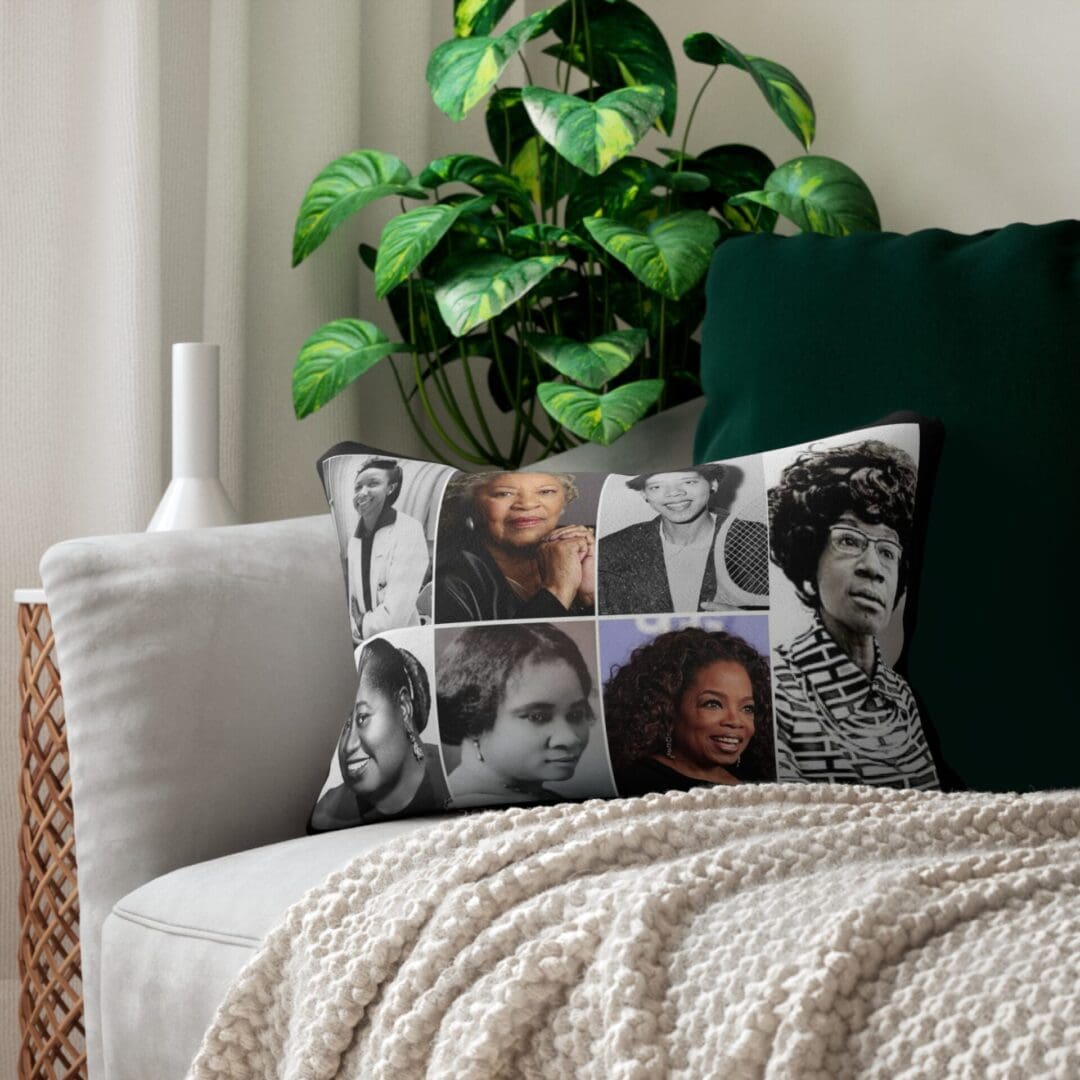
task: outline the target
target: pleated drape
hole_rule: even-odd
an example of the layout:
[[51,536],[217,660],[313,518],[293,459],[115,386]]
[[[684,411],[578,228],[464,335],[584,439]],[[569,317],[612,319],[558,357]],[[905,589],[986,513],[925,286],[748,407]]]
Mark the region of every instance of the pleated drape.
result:
[[[401,416],[389,372],[373,372],[360,387],[300,424],[291,413],[291,361],[305,338],[328,319],[353,314],[379,320],[368,284],[361,285],[356,243],[376,241],[386,212],[373,207],[298,269],[290,269],[292,224],[300,201],[312,177],[335,156],[366,145],[395,152],[417,171],[442,149],[429,145],[433,107],[422,75],[430,48],[451,33],[449,7],[422,1],[305,0],[4,0],[0,5],[0,352],[0,506],[0,593],[8,605],[12,588],[37,585],[37,559],[61,538],[144,529],[165,487],[170,469],[169,356],[172,341],[205,339],[222,345],[222,477],[243,520],[265,520],[323,511],[326,504],[313,464],[323,450],[346,437],[418,450]],[[16,996],[16,789],[15,612],[0,606],[0,789],[11,794],[0,805],[0,928],[0,1062],[12,1063]],[[463,149],[482,134],[476,123],[442,133],[448,149]]]

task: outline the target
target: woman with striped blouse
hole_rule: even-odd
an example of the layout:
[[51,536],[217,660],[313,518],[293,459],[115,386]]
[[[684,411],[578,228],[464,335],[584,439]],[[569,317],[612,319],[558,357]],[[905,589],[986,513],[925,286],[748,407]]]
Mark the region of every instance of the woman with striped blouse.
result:
[[881,441],[867,440],[851,445],[803,453],[783,471],[778,485],[769,491],[771,556],[815,615],[810,628],[777,649],[773,667],[778,780],[814,780],[916,788],[940,787],[915,699],[906,681],[884,662],[878,641],[907,585],[908,561],[906,551],[912,532],[917,472],[909,454]]

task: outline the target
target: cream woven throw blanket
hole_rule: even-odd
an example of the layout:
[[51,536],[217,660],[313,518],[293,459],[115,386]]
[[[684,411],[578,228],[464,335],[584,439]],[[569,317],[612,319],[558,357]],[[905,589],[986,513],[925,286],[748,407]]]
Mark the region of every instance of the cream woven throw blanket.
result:
[[670,1077],[1080,1077],[1080,792],[1015,796],[918,794],[851,787],[768,785],[474,815],[446,823],[358,858],[296,904],[232,987],[193,1066],[194,1077],[403,1078],[588,1078],[622,1080]]

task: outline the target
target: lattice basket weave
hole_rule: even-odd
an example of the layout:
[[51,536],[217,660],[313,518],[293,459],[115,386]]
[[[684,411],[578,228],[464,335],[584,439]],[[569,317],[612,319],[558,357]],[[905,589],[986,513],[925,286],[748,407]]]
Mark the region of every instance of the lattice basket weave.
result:
[[60,680],[54,657],[54,642],[48,608],[44,603],[18,603],[19,653],[18,690],[21,704],[19,730],[21,765],[19,796],[21,819],[19,841],[21,880],[19,896],[20,932],[18,962],[21,983],[19,1011],[21,1038],[18,1067],[19,1080],[53,1080],[86,1076],[76,868],[70,774]]

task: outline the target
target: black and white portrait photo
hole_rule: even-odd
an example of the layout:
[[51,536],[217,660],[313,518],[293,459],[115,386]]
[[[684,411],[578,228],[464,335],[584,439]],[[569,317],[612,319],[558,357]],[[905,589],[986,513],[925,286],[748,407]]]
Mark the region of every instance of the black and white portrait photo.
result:
[[430,629],[395,632],[368,640],[360,650],[356,697],[345,718],[329,774],[310,821],[311,831],[325,831],[405,816],[444,811],[449,803],[432,706],[433,649]]
[[455,808],[488,805],[534,803],[615,795],[598,708],[594,625],[590,623],[529,622],[436,629],[438,717],[448,784]]
[[446,466],[380,454],[342,454],[325,458],[320,469],[338,531],[344,557],[354,647],[373,635],[390,629],[430,622],[432,615],[432,555],[436,522],[443,488],[455,470]]
[[461,473],[448,485],[440,522],[436,555],[435,620],[441,624],[520,618],[554,619],[595,613],[595,521],[602,478],[536,471]]
[[773,606],[770,618],[779,779],[859,783],[915,788],[937,788],[938,778],[914,696],[907,682],[891,666],[901,651],[903,626],[901,609],[909,572],[917,477],[918,427],[912,424],[876,429],[764,456],[769,495]]
[[764,607],[768,603],[767,544],[764,489],[759,457],[701,464],[681,470],[646,473],[631,477],[610,476],[602,497],[597,575],[600,614],[615,614],[716,611]]

